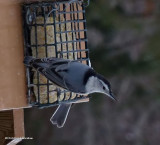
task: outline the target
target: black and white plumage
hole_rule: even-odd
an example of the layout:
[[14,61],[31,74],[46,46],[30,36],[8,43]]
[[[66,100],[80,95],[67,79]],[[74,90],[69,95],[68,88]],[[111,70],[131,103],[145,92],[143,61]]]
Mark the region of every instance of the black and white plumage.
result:
[[[79,94],[83,94],[87,95],[92,93],[97,92],[105,94],[110,97],[110,98],[115,99],[112,94],[110,83],[101,75],[97,73],[90,67],[89,66],[76,61],[66,59],[58,58],[52,58],[54,57],[48,58],[44,58],[40,59],[32,58],[31,56],[27,56],[24,60],[24,64],[27,66],[33,67],[34,68],[55,84],[60,87],[75,93]],[[54,114],[51,118],[51,122],[54,124],[57,124],[58,127],[63,127],[64,124],[71,106],[71,104],[61,104],[57,109]]]

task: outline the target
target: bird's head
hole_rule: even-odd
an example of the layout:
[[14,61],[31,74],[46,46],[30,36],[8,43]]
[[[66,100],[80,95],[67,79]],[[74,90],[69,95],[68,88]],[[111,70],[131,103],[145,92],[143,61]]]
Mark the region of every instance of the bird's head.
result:
[[99,74],[95,74],[97,75],[91,75],[88,79],[86,85],[86,90],[88,93],[88,94],[96,92],[105,94],[106,95],[111,98],[111,99],[116,100],[116,99],[113,94],[112,92],[110,83],[101,75]]

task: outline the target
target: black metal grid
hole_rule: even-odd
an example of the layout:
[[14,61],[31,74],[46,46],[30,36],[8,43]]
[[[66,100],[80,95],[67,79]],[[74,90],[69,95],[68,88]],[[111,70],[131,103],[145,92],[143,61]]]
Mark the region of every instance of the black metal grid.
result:
[[[85,5],[81,1],[75,2],[70,3],[66,1],[62,2],[46,2],[26,4],[23,5],[24,30],[25,46],[25,56],[33,56],[33,49],[35,49],[36,55],[35,57],[38,58],[40,46],[45,48],[45,57],[48,57],[48,48],[53,46],[53,51],[55,51],[55,57],[64,57],[64,54],[69,60],[69,54],[73,54],[73,59],[89,65],[89,51],[87,48],[87,36],[86,32],[87,30],[86,26],[85,11]],[[26,72],[27,77],[28,93],[28,99],[30,104],[40,106],[40,107],[57,105],[61,103],[68,102],[75,102],[81,99],[88,98],[83,96],[78,97],[78,95],[73,99],[71,101],[72,93],[70,93],[70,97],[66,100],[66,89],[60,93],[64,93],[64,98],[59,102],[59,94],[57,91],[57,102],[50,103],[49,99],[49,95],[50,91],[49,92],[50,85],[53,85],[48,79],[46,83],[40,83],[40,75],[38,72],[34,72],[32,69],[27,67]],[[40,101],[40,86],[47,86],[47,103],[43,104]],[[48,43],[47,38],[47,27],[50,26],[54,27],[54,39],[53,43]],[[38,42],[38,32],[37,32],[39,27],[44,28],[44,43],[40,44]],[[34,73],[37,73],[37,83],[33,83],[33,77]],[[37,86],[38,95],[36,99],[35,98],[34,90],[34,86]],[[31,41],[31,33],[34,28],[34,45]],[[37,17],[41,17],[43,19],[43,23],[37,23]],[[49,22],[46,20],[53,16],[53,22]],[[68,40],[68,36],[69,32],[71,35],[73,40]],[[71,30],[67,30],[67,24],[70,23]],[[69,45],[72,45],[72,49],[70,51],[68,48]],[[65,30],[61,31],[62,25],[65,27]],[[57,39],[57,35],[59,35],[59,42]],[[65,41],[61,38],[65,36]],[[59,31],[57,31],[57,27],[59,27]],[[60,46],[60,50],[58,50],[58,46]],[[67,47],[64,49],[64,45]],[[60,19],[63,18],[63,21]]]

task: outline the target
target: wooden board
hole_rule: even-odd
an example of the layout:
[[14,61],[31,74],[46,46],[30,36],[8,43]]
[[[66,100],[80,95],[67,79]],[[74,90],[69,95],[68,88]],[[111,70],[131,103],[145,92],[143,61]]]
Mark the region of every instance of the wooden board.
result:
[[[0,143],[2,143],[6,144],[8,142],[3,138],[6,137],[23,137],[24,135],[24,116],[23,109],[10,111],[1,111],[2,110],[7,110],[15,108],[20,108],[29,107],[26,98],[26,83],[25,68],[23,62],[24,53],[23,42],[24,42],[23,37],[22,15],[21,4],[24,2],[31,2],[28,0],[5,0],[1,1],[0,2],[0,19],[1,17],[0,24],[0,81],[1,79],[0,88],[0,139]],[[87,100],[83,100],[84,102],[89,101],[88,98]],[[83,37],[84,37],[84,34],[79,34]],[[79,26],[83,29],[83,25]],[[85,48],[84,43],[82,47],[83,48]],[[85,56],[85,53],[81,55]],[[33,0],[31,1],[35,1],[37,0]]]
[[[23,109],[15,109],[17,110],[13,110],[1,111],[0,114],[0,144],[4,145],[8,143],[13,139],[11,138],[15,139],[18,139],[25,136],[24,133],[24,114]],[[16,138],[13,138],[14,137]]]
[[6,137],[14,137],[14,131],[13,116],[13,111],[9,110],[11,111],[1,111],[0,114],[0,142],[2,145],[7,143],[10,141],[4,138]]
[[27,107],[26,94],[26,93],[25,70],[23,62],[24,55],[23,54],[23,49],[24,51],[23,44],[24,40],[23,39],[22,23],[21,8],[21,4],[16,2],[15,0],[6,0],[4,1],[0,1],[0,19],[1,17],[0,24],[0,81],[1,79],[0,88],[0,110],[7,109],[25,107]]
[[25,136],[24,127],[24,110],[22,109],[15,109],[13,110],[13,114],[14,120],[13,118],[14,126],[14,137],[24,137]]
[[[10,109],[15,108],[28,107],[27,101],[26,98],[26,85],[25,68],[23,62],[23,49],[24,51],[23,45],[23,41],[24,43],[23,36],[22,15],[21,7],[22,3],[27,2],[31,2],[28,0],[7,0],[3,1],[0,1],[0,15],[1,19],[0,24],[0,73],[0,81],[1,79],[0,88],[0,110]],[[85,36],[83,31],[80,35],[81,39]],[[84,42],[82,42],[81,46],[84,50],[85,46]],[[79,28],[83,29],[83,25],[81,23]],[[85,53],[82,53],[82,56],[85,57]],[[80,14],[79,17],[82,18],[82,14]],[[67,16],[69,20],[70,19],[68,14]],[[68,7],[66,11],[69,11]],[[77,15],[76,20],[78,17]],[[31,0],[34,1],[36,0]]]

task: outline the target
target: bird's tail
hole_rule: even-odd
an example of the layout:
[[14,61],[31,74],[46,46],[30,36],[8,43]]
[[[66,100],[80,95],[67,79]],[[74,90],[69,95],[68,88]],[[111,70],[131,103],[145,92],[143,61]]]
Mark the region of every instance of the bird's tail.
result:
[[45,61],[47,59],[45,58],[35,58],[31,56],[26,56],[24,59],[24,64],[27,66],[35,68],[35,69],[39,69],[40,73],[42,71],[40,70],[46,68],[50,67],[50,64]]
[[52,123],[53,124],[57,125],[58,128],[62,128],[64,125],[68,115],[71,105],[72,104],[63,104],[59,105],[52,117],[51,116],[50,120]]
[[34,58],[31,56],[26,56],[24,59],[24,64],[27,66],[31,66],[31,63]]

